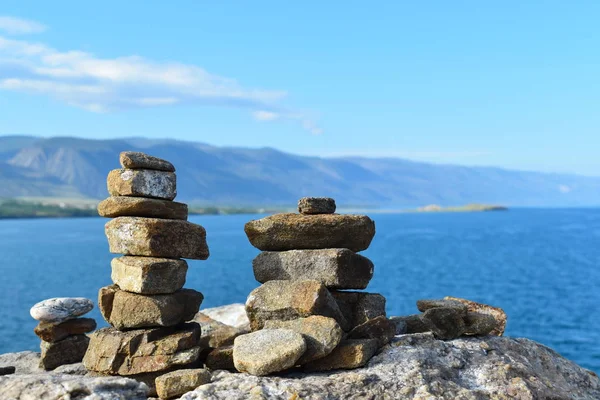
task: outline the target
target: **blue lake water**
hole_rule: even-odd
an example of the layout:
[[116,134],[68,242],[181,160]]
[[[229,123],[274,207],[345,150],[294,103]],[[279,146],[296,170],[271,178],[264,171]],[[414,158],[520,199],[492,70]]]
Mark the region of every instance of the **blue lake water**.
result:
[[[533,338],[587,368],[600,373],[600,209],[519,209],[506,212],[456,214],[374,214],[377,232],[370,249],[364,252],[375,263],[375,274],[368,290],[386,295],[388,315],[416,314],[415,300],[422,298],[440,298],[447,295],[463,297],[504,308],[508,314],[507,336]],[[33,333],[35,323],[29,315],[29,309],[34,303],[50,297],[81,296],[96,300],[99,287],[110,284],[110,255],[103,231],[105,218],[83,219],[19,220],[0,220],[0,353],[39,349],[39,340]],[[191,261],[186,286],[204,292],[203,308],[244,301],[249,292],[258,285],[252,275],[251,261],[259,252],[248,243],[243,231],[244,222],[260,217],[255,215],[195,216],[189,219],[206,227],[211,254],[209,261]],[[102,327],[106,324],[95,309],[91,314]]]

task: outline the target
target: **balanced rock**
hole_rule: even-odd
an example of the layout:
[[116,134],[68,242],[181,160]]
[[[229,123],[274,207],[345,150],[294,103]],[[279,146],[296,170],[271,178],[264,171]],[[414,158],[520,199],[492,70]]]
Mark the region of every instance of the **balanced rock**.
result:
[[185,369],[167,373],[156,378],[156,392],[161,399],[167,399],[180,396],[202,385],[209,383],[211,380],[211,373],[205,369]]
[[443,340],[450,340],[455,339],[463,335],[466,329],[465,322],[465,314],[462,309],[451,307],[449,308],[439,307],[428,309],[422,316],[423,320],[436,337],[437,338]]
[[188,266],[186,261],[174,259],[149,257],[124,256],[119,258],[114,258],[111,262],[112,271],[111,275],[112,281],[116,284],[123,290],[140,294],[166,294],[173,293],[182,288],[185,283]]
[[298,360],[306,350],[306,344],[301,334],[287,329],[265,329],[239,336],[234,340],[233,356],[236,369],[241,372],[247,372],[253,375],[260,376],[267,375],[271,373],[285,370],[295,366]]
[[34,305],[30,310],[30,315],[36,320],[44,322],[51,322],[55,323],[78,317],[87,313],[93,309],[93,302],[86,298],[52,298],[40,302]]
[[250,221],[245,226],[245,232],[253,246],[263,251],[281,251],[302,249],[346,248],[356,252],[364,250],[368,248],[375,233],[375,224],[369,217],[358,215],[341,215],[335,214],[307,215],[288,213],[274,215],[257,220]]
[[422,318],[422,314],[413,314],[415,315],[401,316],[396,316],[390,317],[390,321],[396,325],[396,335],[405,334],[414,334],[419,333],[430,332],[429,326],[424,322]]
[[105,232],[109,242],[110,252],[128,255],[173,258],[183,258],[204,260],[208,258],[209,252],[206,240],[206,230],[201,226],[185,221],[135,217],[118,217],[108,222],[105,226]]
[[467,306],[468,312],[472,312],[491,315],[496,320],[497,324],[495,328],[489,333],[490,335],[501,336],[503,335],[506,325],[507,321],[507,316],[503,309],[495,307],[465,299],[447,296],[443,299],[459,302]]
[[455,308],[462,311],[466,317],[467,310],[467,306],[460,302],[454,300],[440,299],[442,300],[430,299],[426,299],[422,300],[417,300],[417,307],[419,311],[424,312],[430,309],[435,308]]
[[192,319],[198,311],[204,297],[201,293],[191,289],[182,289],[172,294],[160,295],[141,295],[120,290],[116,284],[100,289],[98,302],[102,313],[106,321],[119,330],[152,327],[173,326]]
[[335,200],[331,198],[317,197],[303,197],[298,202],[298,211],[302,214],[314,215],[315,214],[331,214],[335,213],[336,209],[336,205]]
[[228,346],[220,347],[212,350],[207,356],[205,362],[205,366],[211,370],[235,370],[235,367],[233,359],[233,344]]
[[344,330],[351,329],[335,300],[325,286],[320,282],[312,280],[300,281],[287,281],[277,280],[267,282],[251,292],[246,303],[246,308],[252,331],[262,329],[266,320],[288,320],[315,315],[321,315],[335,319]]
[[288,321],[270,320],[265,322],[264,329],[288,329],[301,334],[306,343],[306,351],[296,363],[300,365],[326,356],[333,351],[342,339],[343,332],[339,325],[334,319],[321,316],[312,316]]
[[393,339],[396,334],[396,325],[384,316],[380,316],[369,320],[353,329],[347,336],[348,339],[376,339],[378,347],[381,347],[389,343]]
[[176,175],[170,172],[150,170],[114,169],[108,174],[107,181],[107,185],[108,191],[111,196],[126,196],[154,198],[168,200],[172,200],[177,196],[176,185]]
[[104,217],[113,218],[123,216],[131,216],[155,218],[185,220],[187,220],[188,214],[188,208],[187,204],[171,201],[138,197],[116,196],[112,196],[99,203],[98,208],[99,215]]
[[41,343],[41,352],[40,367],[46,370],[51,370],[63,365],[76,363],[82,361],[87,350],[90,339],[85,335],[72,335],[60,341],[51,343],[43,341]]
[[465,325],[466,325],[464,333],[466,335],[473,335],[480,336],[489,334],[498,328],[498,322],[492,315],[474,312],[468,312],[465,321]]
[[90,318],[74,318],[61,323],[54,323],[42,322],[37,325],[34,329],[35,334],[43,340],[43,341],[52,343],[60,341],[72,335],[81,335],[93,331],[97,325],[95,320]]
[[316,280],[321,282],[329,288],[338,289],[362,289],[366,288],[373,275],[374,266],[370,260],[347,249],[320,249],[318,250],[292,250],[280,252],[262,252],[253,261],[254,274],[257,281],[263,283],[273,280]]
[[325,371],[337,369],[352,369],[364,366],[373,356],[376,352],[378,348],[378,341],[374,339],[350,339],[342,341],[338,347],[326,357],[319,359],[305,365],[305,369],[309,371]]
[[336,301],[342,313],[349,324],[350,328],[344,330],[349,330],[370,320],[379,316],[386,316],[385,306],[386,300],[384,296],[375,293],[357,292],[333,291],[330,293]]
[[192,320],[200,324],[202,332],[199,344],[204,348],[217,348],[232,345],[236,337],[242,334],[248,333],[248,331],[244,329],[231,326],[222,323],[209,317],[201,312],[198,312]]
[[145,153],[129,151],[120,152],[120,163],[123,168],[132,169],[145,169],[162,171],[175,172],[175,167],[169,161],[145,154]]
[[200,326],[196,323],[187,323],[176,327],[134,330],[122,332],[110,327],[93,332],[90,336],[90,344],[83,360],[84,366],[89,370],[104,374],[128,376],[167,370],[172,367],[187,365],[196,361],[201,353],[198,344],[200,337]]

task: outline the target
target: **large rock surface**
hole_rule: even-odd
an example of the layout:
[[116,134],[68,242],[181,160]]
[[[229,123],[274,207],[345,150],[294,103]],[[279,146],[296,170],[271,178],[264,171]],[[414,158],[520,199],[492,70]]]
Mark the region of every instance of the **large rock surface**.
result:
[[302,249],[346,248],[356,252],[366,250],[369,246],[375,234],[375,224],[369,217],[358,215],[343,215],[333,214],[307,215],[288,213],[274,215],[257,220],[250,221],[245,226],[245,232],[253,246],[263,251],[281,251]]
[[206,240],[206,231],[202,226],[181,220],[169,220],[153,218],[131,217],[118,217],[108,222],[105,226],[105,231],[109,244],[110,252],[128,255],[173,258],[184,258],[206,260],[210,254]]
[[0,376],[0,395],[3,400],[32,400],[36,399],[51,400],[114,400],[118,399],[139,400],[147,400],[148,387],[134,380],[120,377],[100,378],[85,377],[59,374],[36,374],[34,375],[16,375]]
[[262,252],[253,261],[253,268],[255,277],[258,282],[264,283],[271,280],[316,280],[321,282],[329,288],[336,289],[365,289],[373,276],[374,265],[369,259],[346,249],[320,249],[318,250],[293,250],[281,252]]
[[349,371],[336,370],[331,372],[306,374],[292,373],[280,376],[261,377],[218,371],[213,374],[213,382],[183,396],[183,400],[255,399],[255,398],[316,400],[320,399],[337,400],[379,399],[448,400],[520,399],[539,400],[545,399],[560,400],[600,400],[600,381],[596,375],[565,359],[551,349],[529,340],[490,336],[482,338],[462,338],[451,341],[436,340],[431,333],[399,336],[381,350],[365,367]]

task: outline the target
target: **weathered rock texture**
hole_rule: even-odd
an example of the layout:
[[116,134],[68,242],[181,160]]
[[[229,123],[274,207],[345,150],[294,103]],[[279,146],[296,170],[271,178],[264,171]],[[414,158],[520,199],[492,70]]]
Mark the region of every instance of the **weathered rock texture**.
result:
[[250,329],[238,328],[224,324],[218,321],[213,319],[202,313],[198,312],[192,320],[200,324],[202,333],[201,338],[199,343],[201,347],[205,349],[210,348],[217,348],[232,345],[236,337],[242,334],[248,333]]
[[254,276],[258,282],[264,283],[271,280],[316,280],[321,282],[329,288],[336,289],[365,289],[373,276],[374,265],[370,260],[347,249],[321,249],[319,250],[293,250],[281,252],[262,252],[253,261]]
[[263,251],[282,251],[300,249],[346,248],[356,252],[364,250],[368,248],[375,233],[375,224],[369,217],[358,215],[341,215],[335,214],[307,215],[286,213],[284,214],[277,214],[257,220],[250,221],[245,226],[245,231],[252,245]]
[[117,196],[112,196],[99,203],[98,208],[99,215],[104,217],[113,218],[123,216],[131,216],[168,219],[187,220],[188,214],[188,207],[186,204],[177,202],[157,199],[153,199],[137,197]]
[[227,346],[214,349],[207,355],[205,362],[205,366],[211,370],[217,370],[221,369],[226,370],[235,370],[235,367],[233,359],[233,345],[229,345],[231,346]]
[[353,329],[347,336],[348,339],[375,339],[377,342],[377,347],[379,348],[389,343],[396,334],[396,325],[384,316],[380,316],[369,320]]
[[266,320],[288,320],[315,315],[321,315],[335,319],[345,331],[351,328],[334,299],[323,284],[317,281],[307,280],[305,281],[270,281],[253,290],[248,297],[246,304],[246,309],[252,330],[262,329]]
[[182,288],[185,283],[188,266],[186,261],[173,259],[149,257],[145,257],[123,256],[125,257],[114,258],[111,262],[112,271],[111,276],[112,281],[125,291],[141,294],[166,294],[173,293]]
[[116,284],[108,287],[101,288],[99,292],[99,304],[102,314],[106,321],[119,330],[152,327],[173,326],[192,319],[198,311],[203,299],[203,294],[192,289],[182,289],[172,294],[160,295],[141,295],[120,290]]
[[204,369],[186,369],[171,372],[157,377],[155,381],[157,394],[162,399],[167,399],[179,396],[211,381],[211,376],[210,372]]
[[154,198],[168,200],[172,200],[177,196],[176,185],[176,175],[171,172],[141,169],[137,170],[127,169],[117,169],[112,171],[108,174],[107,181],[107,185],[108,191],[111,196],[128,196]]
[[374,293],[360,292],[352,292],[332,291],[331,294],[336,301],[341,311],[351,328],[353,328],[364,323],[370,319],[386,315],[385,307],[386,299],[382,295]]
[[80,362],[83,358],[86,352],[90,339],[85,335],[72,335],[60,341],[52,343],[41,341],[41,354],[40,367],[47,370],[52,370],[62,365]]
[[490,315],[497,321],[497,325],[489,334],[493,335],[502,336],[504,332],[506,326],[507,320],[507,316],[503,309],[495,307],[465,299],[447,296],[443,299],[459,302],[463,304],[467,307],[467,311],[470,312]]
[[298,211],[302,214],[306,214],[310,215],[317,214],[333,214],[336,210],[336,204],[334,198],[314,197],[303,197],[298,202]]
[[34,305],[30,310],[30,315],[35,319],[44,322],[57,323],[83,315],[92,310],[94,305],[92,301],[86,298],[52,298],[40,302]]
[[108,222],[105,226],[105,232],[109,242],[110,252],[136,256],[142,256],[197,259],[204,260],[208,258],[209,252],[206,240],[206,230],[201,226],[185,221],[135,217],[119,217]]
[[198,345],[200,337],[200,326],[195,323],[189,323],[178,327],[141,330],[122,332],[112,328],[103,328],[91,334],[89,348],[83,360],[83,364],[89,370],[104,374],[128,376],[151,372],[165,371],[172,367],[193,363],[198,359],[200,352]]
[[567,360],[548,348],[527,339],[515,339],[491,336],[480,338],[462,338],[447,342],[437,340],[430,334],[416,334],[396,337],[390,345],[386,346],[362,368],[349,371],[338,370],[326,373],[307,374],[293,373],[281,376],[258,377],[221,371],[213,373],[213,382],[183,396],[182,400],[211,400],[267,398],[277,400],[301,399],[306,400],[411,399],[462,400],[507,399],[600,400],[600,381],[596,375]]
[[329,354],[325,357],[311,362],[304,366],[307,371],[327,371],[337,369],[353,369],[364,366],[374,355],[378,348],[378,341],[375,339],[349,339],[344,341]]
[[74,400],[78,399],[85,400],[114,400],[118,399],[137,400],[147,400],[148,387],[131,379],[117,377],[103,378],[84,377],[59,374],[36,374],[34,375],[18,375],[0,376],[0,390],[1,398],[5,400],[65,400],[69,399]]
[[46,342],[56,342],[64,339],[71,335],[85,334],[94,330],[97,325],[94,319],[88,318],[75,318],[58,324],[48,323],[40,323],[33,329],[36,335]]
[[294,366],[298,360],[306,350],[306,344],[301,334],[287,329],[264,329],[237,337],[234,342],[233,353],[234,364],[237,370],[241,372],[247,372],[253,375],[261,376],[276,372],[285,370]]
[[123,168],[134,169],[147,169],[171,172],[175,172],[175,167],[168,161],[139,152],[125,151],[120,153],[120,163]]
[[340,342],[343,336],[343,332],[339,325],[334,319],[321,316],[311,316],[309,317],[286,321],[270,320],[265,323],[265,329],[289,329],[301,334],[306,342],[306,351],[296,363],[300,365],[326,356],[331,353]]

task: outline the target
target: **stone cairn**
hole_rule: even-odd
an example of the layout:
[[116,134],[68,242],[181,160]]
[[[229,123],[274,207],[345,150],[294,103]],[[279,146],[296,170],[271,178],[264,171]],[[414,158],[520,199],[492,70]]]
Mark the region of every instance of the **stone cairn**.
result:
[[113,259],[111,277],[114,284],[100,289],[98,302],[103,317],[112,326],[92,332],[88,349],[83,360],[84,366],[95,375],[119,375],[145,382],[151,389],[151,396],[156,391],[160,397],[167,398],[207,380],[208,371],[196,368],[202,350],[199,344],[201,331],[199,323],[190,322],[198,311],[203,298],[201,293],[191,289],[184,289],[188,264],[181,258],[205,260],[209,257],[205,228],[187,221],[188,205],[172,201],[176,196],[176,178],[174,165],[167,161],[137,152],[123,152],[119,157],[123,168],[110,171],[107,180],[110,197],[99,204],[98,211],[101,216],[112,218],[104,227],[111,252],[125,255]]
[[253,261],[254,276],[262,285],[250,293],[246,303],[246,309],[252,332],[236,337],[232,348],[217,349],[210,354],[206,364],[227,365],[227,362],[215,362],[231,357],[236,370],[256,375],[265,375],[299,366],[308,371],[357,368],[366,364],[379,348],[388,343],[395,334],[395,325],[385,317],[385,297],[379,294],[347,290],[365,289],[373,276],[373,262],[357,253],[368,248],[375,234],[375,224],[368,216],[335,214],[335,200],[328,198],[304,198],[299,201],[299,213],[278,214],[246,223],[245,231],[251,244],[262,251]]
[[42,339],[41,344],[41,351],[40,368],[47,370],[52,370],[62,365],[81,362],[88,347],[89,339],[85,334],[92,331],[96,328],[96,320],[89,318],[78,318],[94,308],[93,302],[85,298],[52,298],[35,304],[30,311],[31,316],[40,322],[34,329],[35,334]]

